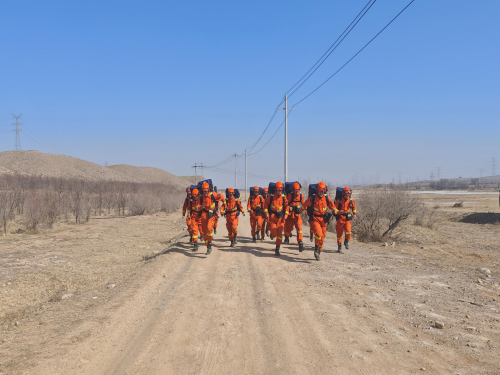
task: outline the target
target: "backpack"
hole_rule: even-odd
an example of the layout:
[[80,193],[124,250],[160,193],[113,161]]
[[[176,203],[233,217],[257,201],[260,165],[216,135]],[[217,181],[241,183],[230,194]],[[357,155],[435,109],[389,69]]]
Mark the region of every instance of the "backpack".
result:
[[[343,198],[343,189],[342,187],[338,187],[336,188],[336,192],[335,201],[339,200],[338,201],[340,202],[339,206],[339,208]],[[349,222],[352,218],[352,216],[349,212],[349,214],[343,214],[347,219]],[[353,208],[352,197],[351,199],[350,197],[350,204],[349,206],[352,210]],[[337,215],[335,215],[336,220],[340,219],[341,214]]]
[[274,182],[270,182],[268,188],[268,194],[273,195],[275,193],[276,183]]
[[214,191],[212,181],[211,179],[206,179],[208,180],[205,180],[198,182],[197,186],[198,190],[202,191],[202,186],[205,182],[209,184],[209,188],[210,192],[212,192]]
[[[313,208],[315,203],[317,184],[310,184],[308,190],[308,198],[312,196],[313,197],[312,202],[312,204],[308,207],[307,208],[307,212],[309,219],[309,221],[312,221],[314,216],[313,215]],[[327,224],[328,224],[331,218],[331,214],[327,213],[324,217]],[[330,198],[327,196],[328,188],[326,186],[326,190],[324,195],[326,199],[328,206],[328,202]]]
[[301,184],[297,181],[293,182],[286,182],[285,185],[285,195],[288,196],[288,194],[292,194],[293,192],[293,185],[296,183],[298,183],[301,188],[302,188]]

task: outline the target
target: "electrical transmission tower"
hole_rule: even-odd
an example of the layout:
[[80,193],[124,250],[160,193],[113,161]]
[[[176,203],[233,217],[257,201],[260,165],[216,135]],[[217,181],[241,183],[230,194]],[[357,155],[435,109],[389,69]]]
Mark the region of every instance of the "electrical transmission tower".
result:
[[14,131],[16,132],[15,145],[15,150],[20,152],[21,148],[20,131],[23,131],[18,127],[23,124],[21,123],[19,123],[19,119],[22,115],[16,116],[12,114],[13,116],[16,120],[16,122],[11,125],[14,125],[16,127]]

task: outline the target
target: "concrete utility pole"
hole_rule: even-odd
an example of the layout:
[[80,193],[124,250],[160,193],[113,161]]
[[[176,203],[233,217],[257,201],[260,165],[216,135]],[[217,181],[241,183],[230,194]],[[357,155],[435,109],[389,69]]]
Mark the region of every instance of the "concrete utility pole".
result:
[[247,149],[245,149],[245,201],[247,201],[247,193],[248,189],[247,180]]
[[238,188],[237,187],[237,155],[235,152],[234,156],[235,160],[235,178],[234,189]]
[[285,101],[285,107],[283,108],[277,108],[285,111],[285,145],[284,152],[285,150],[284,161],[284,182],[285,184],[288,180],[288,145],[287,141],[288,131],[288,122],[287,120],[288,116],[288,112],[290,109],[290,111],[294,109],[295,107],[289,109],[288,106],[287,105],[287,101],[288,99],[286,94],[285,93],[285,98],[284,103]]
[[198,183],[197,178],[197,168],[201,168],[202,172],[202,179],[204,178],[203,175],[203,169],[204,167],[203,163],[194,163],[194,165],[190,168],[194,168],[195,170],[195,186]]
[[16,132],[15,145],[15,150],[20,152],[21,148],[20,131],[23,131],[18,127],[23,124],[18,122],[19,119],[22,115],[16,116],[12,114],[12,115],[16,120],[17,121],[13,124],[16,128],[14,131]]

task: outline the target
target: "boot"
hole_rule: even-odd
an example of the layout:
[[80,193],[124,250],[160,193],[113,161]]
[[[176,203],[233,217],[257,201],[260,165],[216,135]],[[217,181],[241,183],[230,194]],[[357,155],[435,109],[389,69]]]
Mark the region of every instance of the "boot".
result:
[[275,250],[275,254],[276,256],[280,256],[280,247],[281,246],[277,245]]
[[261,237],[261,241],[264,241],[265,237],[265,234],[262,234]]
[[260,237],[260,232],[258,232],[256,238],[258,240],[262,239]]
[[193,241],[192,235],[190,235],[189,243],[192,243]]
[[287,237],[285,236],[284,244],[289,244],[289,237]]
[[212,245],[210,241],[207,245],[207,250],[206,255],[209,255],[210,254],[212,250]]
[[270,231],[268,230],[265,232],[268,237],[270,236]]
[[232,240],[231,241],[230,247],[235,247],[235,244],[234,239]]
[[310,233],[310,242],[314,242],[313,241],[314,236],[313,233]]
[[214,234],[217,234],[217,229],[215,226],[214,230]]
[[304,251],[304,245],[302,241],[299,241],[298,246],[299,244],[299,252],[300,252]]
[[345,239],[344,243],[346,251],[347,250],[349,250],[349,240],[347,239]]
[[234,235],[234,244],[235,244],[239,243],[237,241],[237,235]]
[[256,243],[256,238],[254,235],[252,238],[252,242],[255,243]]
[[338,243],[338,251],[336,252],[341,253],[342,253],[342,243]]
[[197,251],[198,249],[198,244],[199,243],[195,242],[194,243],[193,251]]
[[320,259],[320,256],[319,245],[315,245],[314,256],[317,261],[321,260]]

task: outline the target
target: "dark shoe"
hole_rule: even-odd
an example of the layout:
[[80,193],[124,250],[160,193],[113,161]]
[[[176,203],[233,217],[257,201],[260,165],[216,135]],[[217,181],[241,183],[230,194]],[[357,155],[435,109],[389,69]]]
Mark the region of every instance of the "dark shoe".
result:
[[338,251],[336,252],[341,253],[342,253],[342,245],[340,242],[338,245]]
[[345,248],[347,250],[349,250],[349,240],[346,239],[344,242]]
[[260,233],[257,233],[256,238],[258,240],[262,239],[260,237]]
[[286,237],[285,235],[284,244],[289,244],[289,237]]
[[270,236],[270,231],[268,230],[265,232],[268,237]]
[[313,242],[314,236],[314,234],[312,233],[310,233],[310,242]]
[[318,262],[320,259],[320,255],[319,246],[317,245],[315,246],[314,255],[315,258]]
[[206,255],[209,255],[210,254],[212,250],[212,246],[211,243],[208,243],[207,246],[207,250]]
[[234,239],[232,240],[231,241],[230,247],[234,247],[235,245]]
[[214,228],[214,234],[217,234],[217,228]]
[[237,239],[237,235],[234,235],[234,243],[237,244],[238,243]]
[[193,251],[197,251],[198,249],[198,244],[199,243],[195,242],[194,243]]
[[276,256],[280,256],[280,246],[276,246],[275,253]]
[[256,243],[256,238],[254,235],[252,238],[252,242],[255,243]]
[[305,251],[304,250],[304,245],[302,241],[301,241],[297,244],[299,244],[299,252]]
[[191,234],[189,241],[189,243],[192,243],[193,241],[192,235]]
[[265,239],[265,234],[262,234],[261,237],[261,241],[264,241]]

